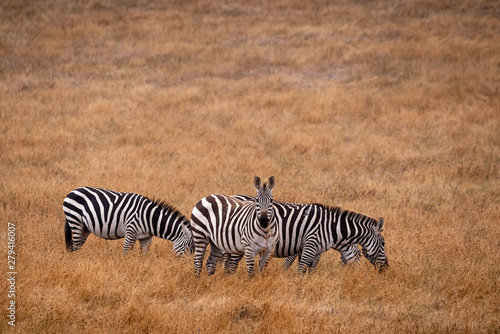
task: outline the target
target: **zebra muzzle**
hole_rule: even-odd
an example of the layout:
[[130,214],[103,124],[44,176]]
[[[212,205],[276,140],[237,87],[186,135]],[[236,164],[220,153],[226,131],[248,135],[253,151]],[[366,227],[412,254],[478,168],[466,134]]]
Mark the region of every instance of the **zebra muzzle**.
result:
[[388,269],[389,265],[387,259],[385,262],[379,265],[378,264],[378,269],[379,273],[385,272]]
[[260,217],[259,222],[261,227],[263,228],[267,228],[269,224],[270,221],[268,217],[266,216],[268,215],[264,215]]

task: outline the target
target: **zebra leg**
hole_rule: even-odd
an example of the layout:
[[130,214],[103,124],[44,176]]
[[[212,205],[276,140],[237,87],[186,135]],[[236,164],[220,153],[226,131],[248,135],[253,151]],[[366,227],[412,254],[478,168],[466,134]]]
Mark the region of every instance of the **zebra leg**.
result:
[[231,274],[235,273],[237,269],[239,263],[243,256],[244,255],[236,254],[226,254],[227,258],[225,263],[224,264],[225,272]]
[[309,268],[309,272],[315,272],[318,264],[321,258],[321,253],[320,253],[315,256],[311,265]]
[[316,257],[316,247],[312,244],[308,244],[304,245],[303,249],[299,257],[298,273],[300,274],[304,274],[307,272],[308,268],[312,267],[314,260]]
[[131,249],[132,249],[136,241],[136,236],[137,234],[133,226],[133,224],[128,224],[125,235],[124,249],[123,253],[126,254]]
[[78,249],[81,248],[86,241],[89,235],[90,235],[90,231],[88,229],[84,228],[84,232],[83,230],[78,246],[77,245]]
[[69,220],[67,219],[65,220],[64,231],[66,248],[69,252],[73,251],[73,232],[70,226]]
[[353,245],[348,245],[350,246],[346,249],[339,250],[340,254],[340,259],[343,265],[345,265],[355,263],[359,263],[360,259],[361,253],[360,249],[355,244]]
[[267,250],[261,253],[260,255],[259,264],[259,269],[261,273],[267,264],[268,264],[274,249],[267,249]]
[[203,261],[208,244],[208,240],[206,239],[195,239],[195,248],[194,265],[195,273],[196,277],[199,277],[201,272],[202,264],[203,266]]
[[230,261],[230,254],[226,253],[223,253],[223,254],[219,260],[218,261],[218,265],[219,263],[221,264],[225,267],[228,266],[228,262]]
[[145,254],[147,253],[150,247],[152,239],[153,236],[151,234],[151,236],[144,239],[141,239],[139,240],[142,253]]
[[210,254],[208,259],[206,263],[206,266],[209,277],[210,276],[215,272],[217,264],[219,260],[223,255],[222,251],[211,242],[210,243]]
[[86,220],[84,216],[81,216],[82,220],[77,222],[77,224],[75,225],[70,224],[68,220],[66,221],[65,234],[67,245],[68,247],[68,237],[70,237],[69,248],[72,252],[79,250],[82,247],[90,233],[86,225]]
[[307,271],[308,265],[303,263],[303,262],[299,260],[298,269],[298,274],[300,275],[304,275]]
[[88,237],[90,233],[90,232],[86,227],[82,225],[82,228],[76,231],[72,229],[73,237],[71,248],[71,251],[76,251],[80,249],[83,245]]
[[245,259],[247,267],[247,274],[249,278],[251,278],[255,276],[255,254],[253,250],[249,247],[245,249]]
[[359,265],[361,256],[361,251],[358,247],[357,245],[353,245],[353,246],[355,250],[355,256],[354,256],[352,261],[349,262],[351,263],[358,263]]
[[293,255],[286,257],[284,262],[283,267],[284,270],[288,270],[295,260],[297,258],[298,254],[294,254],[296,255]]

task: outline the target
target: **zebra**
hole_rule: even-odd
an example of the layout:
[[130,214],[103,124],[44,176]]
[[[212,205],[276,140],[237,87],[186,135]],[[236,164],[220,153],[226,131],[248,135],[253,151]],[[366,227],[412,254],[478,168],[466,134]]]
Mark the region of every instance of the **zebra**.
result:
[[81,187],[71,191],[65,198],[63,202],[63,209],[65,216],[65,238],[67,251],[76,251],[82,247],[90,233],[107,240],[125,238],[123,253],[126,254],[133,246],[137,240],[139,240],[142,252],[146,253],[150,246],[152,237],[156,236],[173,242],[173,250],[178,256],[185,254],[187,248],[192,253],[194,249],[194,244],[190,227],[189,220],[174,207],[160,200],[152,200],[139,194],[121,192],[91,187]]
[[272,190],[275,184],[275,179],[272,175],[267,182],[262,183],[260,177],[255,177],[254,184],[257,190],[257,196],[255,201],[243,201],[230,196],[218,194],[212,194],[200,200],[193,209],[191,217],[191,227],[196,249],[194,260],[195,275],[199,278],[206,249],[210,243],[210,254],[206,264],[208,274],[212,275],[215,271],[216,265],[223,254],[238,254],[240,258],[244,255],[246,260],[248,277],[253,277],[255,273],[254,265],[255,257],[260,253],[259,266],[261,271],[269,260],[278,237],[273,204]]
[[[321,204],[308,204],[286,203],[274,201],[277,222],[282,238],[276,244],[274,257],[286,257],[284,264],[284,269],[288,269],[294,261],[297,256],[299,256],[298,272],[314,271],[321,257],[321,253],[331,248],[340,252],[342,264],[359,262],[361,252],[376,267],[383,270],[389,266],[385,253],[385,242],[381,234],[383,223],[383,218],[376,220],[356,212],[345,210],[339,207],[329,206]],[[229,272],[234,272],[240,259],[238,255],[232,254],[225,259],[225,269]],[[242,195],[234,195],[235,198],[252,201],[253,197]],[[362,245],[362,252],[358,248],[357,244]]]

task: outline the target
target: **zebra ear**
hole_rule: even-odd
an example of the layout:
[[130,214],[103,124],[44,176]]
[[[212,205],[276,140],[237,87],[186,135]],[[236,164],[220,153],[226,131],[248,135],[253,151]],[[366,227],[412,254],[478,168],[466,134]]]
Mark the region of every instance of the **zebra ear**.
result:
[[192,237],[192,233],[186,225],[182,224],[182,230],[185,237],[190,238]]
[[256,176],[254,180],[254,184],[257,189],[260,189],[262,187],[261,180],[260,178]]
[[272,190],[275,185],[275,180],[274,176],[271,176],[268,180],[268,188]]
[[378,231],[381,232],[382,232],[384,221],[383,217],[380,217],[378,221],[377,222],[376,226]]

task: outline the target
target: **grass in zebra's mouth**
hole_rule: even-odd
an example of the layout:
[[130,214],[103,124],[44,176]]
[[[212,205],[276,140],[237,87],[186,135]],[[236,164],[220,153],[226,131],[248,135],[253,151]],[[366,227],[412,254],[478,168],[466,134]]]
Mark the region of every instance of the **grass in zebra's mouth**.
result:
[[[448,332],[500,332],[498,279],[500,202],[499,69],[499,6],[494,1],[303,1],[243,2],[135,1],[47,2],[22,0],[4,3],[0,12],[0,209],[1,225],[16,223],[18,332],[236,332],[240,333],[301,332]],[[123,257],[123,241],[103,241],[91,235],[80,251],[69,255],[64,249],[62,200],[69,191],[80,186],[93,186],[161,198],[189,216],[196,201],[212,193],[255,195],[254,176],[276,175],[275,201],[331,204],[385,219],[383,234],[390,267],[381,275],[363,257],[359,266],[342,268],[334,250],[324,254],[314,275],[296,276],[297,263],[284,273],[281,259],[272,259],[265,272],[248,281],[243,262],[235,275],[225,275],[220,267],[213,276],[193,277],[193,255],[175,258],[171,243],[155,238],[145,257],[136,248]],[[7,280],[0,281],[0,308],[7,308]],[[0,233],[0,254],[7,258],[7,232]],[[12,329],[1,321],[1,333]]]

